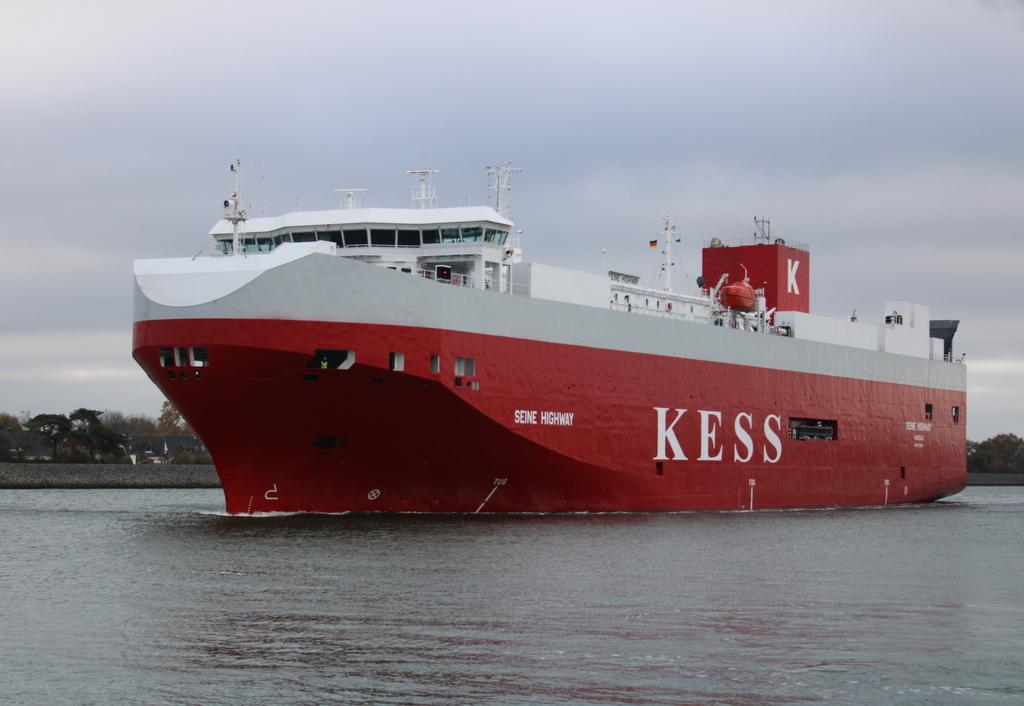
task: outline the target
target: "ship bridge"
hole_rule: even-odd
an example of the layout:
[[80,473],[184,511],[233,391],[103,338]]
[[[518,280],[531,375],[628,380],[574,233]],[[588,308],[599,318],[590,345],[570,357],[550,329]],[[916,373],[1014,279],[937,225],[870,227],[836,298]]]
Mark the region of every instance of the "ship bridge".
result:
[[[239,255],[260,255],[292,243],[328,242],[332,244],[336,255],[359,260],[455,285],[509,292],[511,286],[510,265],[519,258],[517,245],[510,235],[513,223],[488,207],[458,207],[423,209],[362,208],[290,213],[276,217],[247,219],[244,232],[239,235]],[[225,219],[218,222],[211,231],[218,255],[231,255],[234,251],[233,223]]]

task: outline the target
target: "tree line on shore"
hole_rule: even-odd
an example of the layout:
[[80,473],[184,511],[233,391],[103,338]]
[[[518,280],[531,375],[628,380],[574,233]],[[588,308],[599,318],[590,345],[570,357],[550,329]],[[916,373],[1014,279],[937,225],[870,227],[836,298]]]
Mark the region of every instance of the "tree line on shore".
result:
[[[30,443],[49,445],[52,452],[49,461],[69,463],[129,463],[129,437],[142,435],[194,436],[194,432],[170,402],[165,401],[157,419],[143,414],[128,415],[116,410],[101,411],[80,408],[68,415],[23,413],[20,417],[0,411],[0,461],[26,460],[23,452],[12,448],[11,436],[2,431],[26,432]],[[973,473],[1024,473],[1024,439],[1012,433],[997,435],[983,441],[967,441],[967,471]],[[209,456],[180,448],[175,454],[174,463],[209,463]]]
[[971,473],[1024,473],[1024,440],[1013,433],[997,435],[981,442],[967,440],[967,470]]
[[[49,413],[32,415],[29,411],[17,416],[0,411],[0,461],[42,461],[60,463],[128,463],[149,461],[146,453],[132,449],[131,438],[141,436],[194,436],[194,432],[169,401],[164,401],[159,417],[155,419],[145,414],[127,415],[114,409],[102,411],[80,408],[66,415]],[[209,455],[184,446],[178,449],[170,460],[174,463],[210,463]],[[32,450],[44,446],[48,448],[47,459]],[[20,443],[12,443],[16,438]]]

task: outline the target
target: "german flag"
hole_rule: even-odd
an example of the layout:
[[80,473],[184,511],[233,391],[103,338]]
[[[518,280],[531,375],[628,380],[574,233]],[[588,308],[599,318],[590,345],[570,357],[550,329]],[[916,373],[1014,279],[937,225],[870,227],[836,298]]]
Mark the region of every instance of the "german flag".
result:
[[658,246],[658,241],[656,240],[651,240],[653,241],[649,241],[649,247],[653,249],[657,248]]

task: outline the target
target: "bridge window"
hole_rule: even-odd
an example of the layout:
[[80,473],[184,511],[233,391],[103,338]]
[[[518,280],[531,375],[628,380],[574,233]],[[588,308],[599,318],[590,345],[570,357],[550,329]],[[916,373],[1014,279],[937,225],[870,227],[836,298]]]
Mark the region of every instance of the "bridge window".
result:
[[508,234],[507,232],[495,229],[487,228],[485,231],[485,241],[492,242],[500,244],[504,244]]
[[420,244],[420,235],[418,230],[399,230],[397,242],[399,247],[418,247]]
[[343,247],[342,234],[340,230],[328,230],[324,231],[317,231],[318,240],[332,242],[338,246]]
[[462,240],[465,242],[473,242],[480,241],[483,236],[483,228],[480,226],[474,226],[472,227],[462,227],[461,231],[462,235]]
[[370,229],[370,239],[371,245],[376,246],[395,247],[395,241],[396,233],[395,229]]
[[304,231],[300,232],[291,232],[292,242],[316,242],[316,233],[313,231]]
[[456,227],[452,228],[441,228],[442,243],[460,242],[460,238],[459,229]]
[[426,229],[422,231],[422,240],[423,244],[435,244],[441,242],[441,234],[439,229]]
[[345,247],[355,247],[368,245],[368,240],[366,228],[360,228],[358,229],[346,229],[343,231]]

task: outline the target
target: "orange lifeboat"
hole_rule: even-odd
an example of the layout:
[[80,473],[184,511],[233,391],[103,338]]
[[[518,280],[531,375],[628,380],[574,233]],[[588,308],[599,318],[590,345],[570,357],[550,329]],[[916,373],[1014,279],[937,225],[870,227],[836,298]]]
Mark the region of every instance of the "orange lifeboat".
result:
[[732,309],[750,310],[755,308],[757,298],[754,290],[746,280],[740,282],[723,286],[720,290],[721,302],[723,306]]

